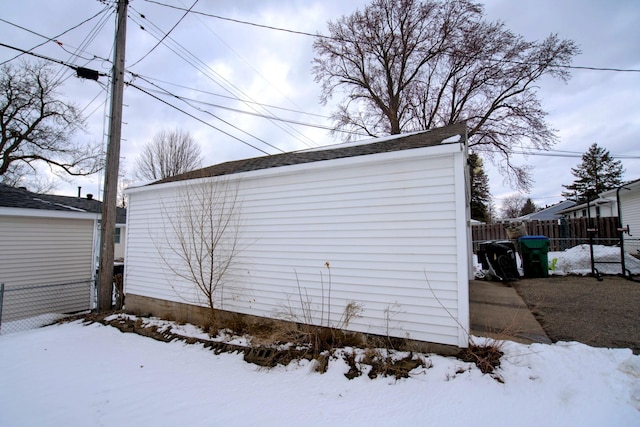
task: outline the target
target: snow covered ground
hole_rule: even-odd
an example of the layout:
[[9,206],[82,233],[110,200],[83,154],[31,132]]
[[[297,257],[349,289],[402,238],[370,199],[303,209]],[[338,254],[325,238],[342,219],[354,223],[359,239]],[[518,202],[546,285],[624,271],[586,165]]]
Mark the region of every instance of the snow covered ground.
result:
[[[591,274],[591,257],[590,246],[586,244],[582,244],[568,249],[561,252],[548,252],[548,259],[550,266],[549,273],[553,275],[565,275],[569,274],[584,275]],[[620,262],[621,258],[620,248],[600,245],[594,245],[594,254],[595,266],[601,274],[609,274],[613,275],[621,273],[621,266]],[[625,252],[625,267],[634,275],[640,275],[640,260]]]
[[314,373],[308,361],[267,369],[244,362],[239,354],[215,354],[199,345],[189,345],[179,342],[164,343],[98,324],[85,325],[75,322],[0,336],[0,359],[3,369],[0,378],[0,425],[5,426],[284,426],[400,426],[419,425],[624,426],[640,426],[640,358],[626,349],[596,349],[577,343],[523,345],[511,342],[504,343],[505,354],[498,372],[504,383],[482,374],[475,366],[452,358],[425,354],[428,368],[417,368],[408,379],[379,378],[372,380],[364,375],[349,381],[343,374],[349,369],[342,359],[331,360],[326,374]]
[[[575,246],[564,251],[554,251],[547,254],[549,265],[549,275],[587,275],[591,274],[591,255],[590,246],[585,244]],[[621,273],[620,254],[620,248],[618,247],[599,245],[594,245],[594,256],[595,266],[601,274],[608,275],[616,275]],[[640,275],[640,260],[625,252],[625,268],[630,271],[632,275]],[[474,265],[476,277],[480,278],[484,277],[484,273],[475,253],[474,256]],[[516,253],[517,263],[520,275],[523,276],[522,263],[519,253]]]
[[[215,354],[199,345],[189,345],[179,342],[164,343],[133,334],[123,334],[114,328],[97,324],[87,326],[74,322],[0,336],[0,426],[257,426],[399,426],[414,425],[571,426],[640,426],[640,358],[627,349],[592,348],[579,343],[533,344],[504,343],[502,363],[497,372],[503,383],[481,372],[473,365],[456,359],[433,355],[423,355],[428,368],[417,368],[408,379],[379,378],[372,380],[364,375],[349,381],[344,375],[349,368],[342,358],[332,359],[325,374],[314,373],[312,364],[306,361],[269,369],[246,363],[239,354]],[[560,253],[549,253],[549,261],[556,259],[552,274],[586,274],[590,272],[589,249],[578,247]],[[208,336],[190,325],[172,325],[176,333],[203,338]],[[612,256],[608,247],[597,255]]]

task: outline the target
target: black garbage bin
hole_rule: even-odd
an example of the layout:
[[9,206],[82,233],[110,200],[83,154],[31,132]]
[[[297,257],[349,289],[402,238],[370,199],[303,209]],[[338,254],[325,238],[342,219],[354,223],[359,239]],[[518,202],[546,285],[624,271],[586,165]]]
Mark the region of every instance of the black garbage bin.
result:
[[482,267],[487,273],[487,279],[492,280],[504,281],[515,280],[519,278],[519,274],[517,269],[516,248],[513,242],[509,241],[488,241],[479,244],[479,249],[477,255]]
[[545,236],[523,236],[518,239],[524,272],[525,277],[548,277],[548,259],[549,239]]

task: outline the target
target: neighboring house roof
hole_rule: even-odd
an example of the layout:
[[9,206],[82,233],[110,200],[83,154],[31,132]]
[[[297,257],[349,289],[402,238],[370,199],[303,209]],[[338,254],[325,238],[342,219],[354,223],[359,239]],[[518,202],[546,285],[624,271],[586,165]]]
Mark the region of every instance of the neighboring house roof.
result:
[[408,134],[395,135],[388,137],[342,144],[310,150],[298,151],[227,162],[188,172],[151,183],[150,185],[201,178],[228,175],[243,172],[300,164],[380,153],[398,151],[423,147],[462,142],[466,141],[466,123],[462,122],[448,126],[427,131]]
[[516,219],[523,220],[537,220],[541,221],[546,220],[552,220],[561,218],[563,214],[559,213],[576,205],[575,201],[565,200],[558,203],[540,210],[536,212],[522,216]]
[[559,212],[562,216],[572,212],[584,209],[587,209],[588,206],[591,207],[615,203],[611,199],[599,198],[592,200],[588,203],[584,203],[579,205],[575,205],[569,208],[564,209]]
[[[16,188],[0,183],[0,207],[47,210],[73,212],[85,212],[102,214],[102,202],[94,199],[34,193],[22,188]],[[122,208],[117,208],[116,224],[126,224],[126,209]]]

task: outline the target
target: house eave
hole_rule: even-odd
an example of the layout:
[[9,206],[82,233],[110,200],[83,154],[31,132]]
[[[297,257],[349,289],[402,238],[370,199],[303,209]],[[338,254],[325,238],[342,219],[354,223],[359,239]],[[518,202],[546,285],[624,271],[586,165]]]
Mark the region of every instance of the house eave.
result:
[[148,191],[152,189],[168,189],[183,186],[187,183],[194,184],[216,180],[254,178],[266,177],[276,175],[294,174],[323,168],[324,169],[350,164],[356,165],[372,161],[372,155],[380,163],[396,161],[402,159],[419,155],[440,156],[463,152],[466,148],[466,140],[463,136],[459,142],[436,145],[429,145],[413,148],[394,151],[380,152],[348,157],[341,157],[325,160],[293,164],[247,171],[237,172],[230,174],[210,176],[165,182],[161,182],[143,186],[132,187],[125,190],[125,194],[131,194]]
[[87,212],[66,211],[58,210],[34,209],[6,207],[0,207],[0,216],[16,216],[27,217],[50,218],[82,219],[97,220],[100,218],[100,214]]

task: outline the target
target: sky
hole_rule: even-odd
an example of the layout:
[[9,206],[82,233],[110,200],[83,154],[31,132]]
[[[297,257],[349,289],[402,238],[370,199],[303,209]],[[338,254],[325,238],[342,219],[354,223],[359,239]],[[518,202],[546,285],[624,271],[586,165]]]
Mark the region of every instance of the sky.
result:
[[[339,99],[320,104],[320,84],[315,82],[311,70],[313,55],[313,37],[194,14],[182,17],[185,12],[145,0],[132,0],[129,6],[126,51],[126,81],[139,87],[125,87],[121,151],[122,172],[132,180],[136,158],[144,145],[160,130],[188,130],[203,150],[204,166],[233,160],[339,143],[327,130],[332,124],[328,118]],[[562,185],[574,182],[570,169],[580,164],[580,157],[594,142],[622,160],[627,181],[640,178],[640,96],[640,73],[574,69],[568,82],[546,78],[539,81],[538,94],[552,127],[557,130],[558,140],[553,152],[514,157],[515,162],[532,166],[534,185],[529,195],[539,207],[561,201]],[[640,7],[636,0],[548,0],[530,1],[485,0],[486,19],[503,21],[508,28],[530,40],[540,40],[552,33],[575,41],[583,52],[574,59],[574,66],[640,70]],[[113,2],[61,0],[25,0],[4,4],[0,29],[2,43],[28,50],[48,39],[55,38],[32,52],[69,63],[109,73],[113,47],[115,18]],[[198,1],[193,10],[222,17],[308,33],[326,33],[326,23],[363,7],[368,1],[312,0],[236,0]],[[107,146],[109,86],[105,76],[98,82],[78,79],[69,67],[54,65],[64,82],[59,93],[82,109],[87,117],[87,129],[75,137]],[[101,198],[102,174],[57,183],[56,194],[75,195],[81,185],[83,195],[91,193]],[[493,163],[484,160],[495,205],[499,208],[503,198],[515,192]],[[254,114],[266,114],[257,103],[271,105],[266,113],[285,120],[310,124],[316,127],[265,119]],[[194,0],[159,0],[162,3],[188,9]],[[13,58],[18,52],[0,46],[0,63]],[[103,10],[102,14],[63,35],[55,37]],[[162,44],[157,41],[180,20]],[[166,93],[195,100],[188,104]],[[253,114],[239,113],[230,109],[248,111]],[[244,104],[229,97],[252,102]],[[183,114],[167,102],[190,114]]]
[[[637,426],[640,422],[640,357],[627,349],[593,348],[577,342],[525,345],[504,340],[499,348],[504,352],[499,369],[493,375],[485,375],[473,364],[433,354],[415,354],[426,364],[411,371],[409,378],[378,377],[370,380],[367,365],[361,365],[364,374],[351,380],[344,375],[349,369],[343,355],[352,353],[358,362],[363,359],[364,349],[337,349],[324,374],[315,373],[313,363],[305,360],[267,369],[243,361],[243,354],[215,353],[199,344],[188,345],[180,341],[162,342],[95,323],[87,326],[78,321],[0,336],[0,357],[4,372],[0,379],[0,424],[8,426],[176,426],[282,426],[290,425],[321,426],[457,425],[528,426]],[[150,319],[141,319],[141,324],[157,326],[183,336],[210,337],[190,325],[182,325]],[[391,353],[394,358],[406,357],[407,353]],[[486,340],[474,338],[480,344]]]

